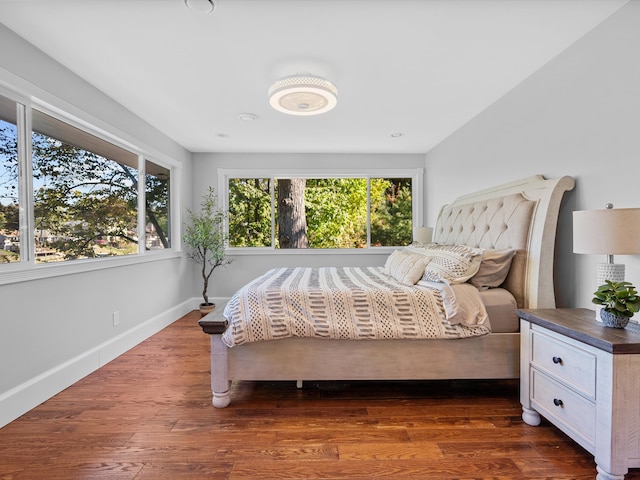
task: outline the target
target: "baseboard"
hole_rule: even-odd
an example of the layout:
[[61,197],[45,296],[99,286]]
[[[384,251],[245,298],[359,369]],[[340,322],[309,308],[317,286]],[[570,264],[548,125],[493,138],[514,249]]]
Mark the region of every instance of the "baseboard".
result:
[[119,356],[180,318],[187,313],[198,308],[195,299],[190,299],[101,344],[59,365],[0,395],[0,428],[18,418],[25,413]]

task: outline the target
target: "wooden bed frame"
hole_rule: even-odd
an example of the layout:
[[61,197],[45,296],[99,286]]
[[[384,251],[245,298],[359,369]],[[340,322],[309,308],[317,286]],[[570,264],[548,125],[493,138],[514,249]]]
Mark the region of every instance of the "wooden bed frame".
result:
[[[228,348],[220,339],[228,324],[219,308],[200,320],[199,324],[211,338],[211,383],[214,407],[222,408],[229,405],[231,381],[250,380],[254,381],[279,380],[303,381],[332,380],[409,380],[519,378],[520,333],[493,333],[484,336],[455,340],[332,340],[294,337],[275,341],[251,343]],[[555,308],[553,269],[556,228],[561,201],[565,192],[573,188],[574,180],[567,176],[555,179],[545,179],[541,176],[535,176],[463,196],[442,208],[434,232],[434,242],[451,244],[456,243],[485,248],[513,248],[517,251],[508,277],[504,285],[516,298],[519,308]]]

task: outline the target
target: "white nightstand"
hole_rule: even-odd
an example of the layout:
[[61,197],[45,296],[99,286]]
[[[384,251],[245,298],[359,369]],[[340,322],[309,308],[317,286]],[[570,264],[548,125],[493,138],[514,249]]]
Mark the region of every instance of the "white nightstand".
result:
[[629,468],[640,468],[640,327],[631,324],[625,329],[614,329],[605,327],[594,320],[594,311],[586,309],[538,309],[517,311],[521,321],[521,390],[520,397],[523,408],[522,418],[528,425],[539,425],[541,414],[595,456],[598,480],[623,480]]

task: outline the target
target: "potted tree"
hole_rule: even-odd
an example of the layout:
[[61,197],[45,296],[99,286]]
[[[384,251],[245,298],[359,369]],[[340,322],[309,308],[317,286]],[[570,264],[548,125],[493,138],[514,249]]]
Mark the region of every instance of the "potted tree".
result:
[[215,270],[219,267],[225,266],[232,262],[226,256],[225,249],[228,237],[224,231],[224,221],[227,215],[217,207],[217,198],[213,187],[209,187],[208,193],[203,196],[199,214],[188,210],[188,222],[185,226],[185,232],[183,236],[183,241],[190,248],[187,252],[188,258],[201,266],[201,273],[203,284],[202,296],[204,301],[200,305],[200,311],[204,314],[211,312],[215,308],[215,304],[209,302],[208,293],[209,280]]
[[629,282],[624,281],[620,282],[605,280],[605,284],[598,287],[598,290],[594,294],[593,303],[602,306],[600,313],[602,319],[605,326],[616,328],[624,328],[628,323],[630,318],[640,310],[640,298],[634,286]]

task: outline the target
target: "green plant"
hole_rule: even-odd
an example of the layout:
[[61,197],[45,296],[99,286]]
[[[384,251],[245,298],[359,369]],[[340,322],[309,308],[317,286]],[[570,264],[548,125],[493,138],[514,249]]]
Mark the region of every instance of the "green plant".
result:
[[614,282],[609,280],[605,280],[605,284],[598,287],[592,302],[603,307],[603,309],[617,316],[630,318],[640,310],[640,298],[636,289],[630,282]]
[[187,252],[188,258],[201,266],[201,274],[203,282],[203,289],[202,294],[205,305],[209,305],[208,296],[208,284],[211,276],[216,268],[227,265],[232,261],[226,257],[225,250],[229,236],[224,232],[224,224],[227,214],[218,208],[214,187],[209,187],[208,193],[203,196],[199,214],[188,210],[188,222],[185,226],[185,232],[183,236],[183,241],[190,248]]

